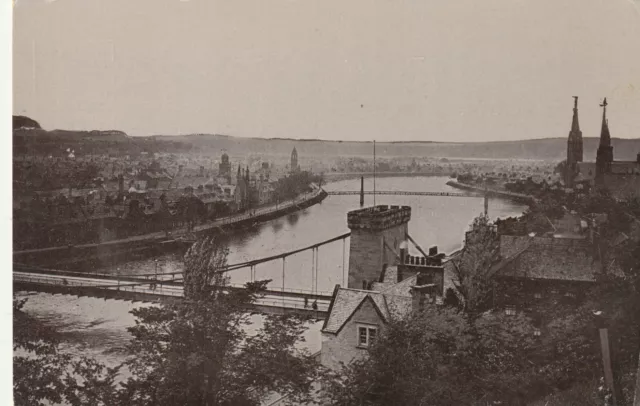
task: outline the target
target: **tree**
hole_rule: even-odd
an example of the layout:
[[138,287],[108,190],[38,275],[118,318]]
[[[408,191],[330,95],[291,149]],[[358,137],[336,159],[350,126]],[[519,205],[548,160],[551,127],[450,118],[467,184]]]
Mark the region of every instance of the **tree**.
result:
[[56,331],[29,317],[22,309],[26,301],[14,299],[13,304],[14,341],[13,346],[15,355],[13,359],[14,371],[13,393],[15,404],[29,406],[65,403],[73,406],[88,405],[115,405],[115,388],[114,384],[119,368],[108,368],[92,359],[84,357],[74,357],[60,352],[58,339]]
[[499,238],[495,227],[484,214],[474,219],[470,229],[466,234],[465,244],[460,254],[453,259],[455,281],[454,282],[456,288],[463,298],[464,311],[470,314],[477,314],[489,309],[491,305],[492,283],[493,274],[495,269],[494,265],[499,261]]
[[216,241],[208,239],[195,244],[185,256],[185,301],[172,305],[136,309],[131,312],[137,317],[135,326],[129,329],[133,337],[130,349],[135,356],[126,363],[134,376],[128,379],[119,395],[121,404],[136,405],[257,405],[269,392],[274,391],[300,401],[309,399],[312,383],[318,372],[318,365],[306,352],[295,348],[305,328],[305,321],[299,317],[274,315],[265,316],[263,325],[255,335],[248,335],[243,328],[251,323],[247,307],[262,295],[268,281],[248,283],[245,290],[230,289],[221,268],[226,264],[227,250]]
[[566,164],[566,160],[563,160],[556,165],[553,171],[554,174],[559,174],[563,176],[565,175],[566,168],[567,168]]
[[326,384],[324,404],[339,405],[387,405],[391,404],[414,405],[524,405],[534,399],[563,388],[580,379],[592,379],[599,371],[597,346],[592,346],[584,311],[562,318],[547,327],[548,334],[541,338],[534,337],[532,324],[524,315],[508,316],[500,312],[486,312],[474,318],[448,308],[429,307],[404,319],[390,322],[366,358],[354,362]]

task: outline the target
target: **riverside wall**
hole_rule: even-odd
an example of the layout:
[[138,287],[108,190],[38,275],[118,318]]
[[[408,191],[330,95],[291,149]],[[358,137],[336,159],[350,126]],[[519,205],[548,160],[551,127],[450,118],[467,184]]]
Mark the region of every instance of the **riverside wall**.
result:
[[488,189],[451,180],[445,183],[450,186],[458,189],[471,191],[479,193],[486,193],[490,196],[494,196],[499,197],[510,199],[518,202],[527,204],[531,204],[536,202],[536,198],[534,196],[493,189]]
[[111,265],[129,260],[133,257],[151,257],[169,252],[186,251],[196,237],[219,234],[225,232],[252,227],[259,223],[267,221],[304,209],[320,202],[326,198],[328,194],[320,188],[312,193],[297,200],[284,202],[275,207],[267,209],[257,209],[252,212],[227,217],[194,226],[189,232],[186,228],[171,231],[169,237],[163,232],[159,232],[100,243],[52,247],[18,251],[14,251],[13,256],[14,263],[47,267],[55,267],[63,269],[76,270]]

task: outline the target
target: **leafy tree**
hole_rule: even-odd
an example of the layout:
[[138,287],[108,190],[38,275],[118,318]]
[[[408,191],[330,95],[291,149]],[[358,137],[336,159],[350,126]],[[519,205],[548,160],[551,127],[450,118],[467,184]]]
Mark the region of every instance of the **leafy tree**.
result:
[[129,348],[135,356],[126,363],[133,374],[119,395],[121,404],[136,405],[257,405],[272,390],[300,401],[308,399],[318,368],[316,361],[310,358],[306,352],[295,348],[305,328],[305,321],[297,317],[274,315],[265,316],[263,325],[255,335],[248,335],[243,328],[252,323],[246,307],[262,295],[268,281],[248,283],[245,290],[228,289],[227,278],[219,271],[226,264],[227,250],[211,239],[194,244],[185,257],[185,301],[172,305],[136,309],[131,312],[137,317],[135,326],[128,329],[134,337]]
[[494,266],[499,260],[499,238],[495,226],[491,224],[487,216],[481,215],[474,219],[470,229],[466,234],[466,240],[461,253],[451,260],[454,266],[455,286],[463,299],[464,311],[470,314],[477,314],[489,309],[491,304],[492,282]]
[[45,326],[28,316],[22,309],[26,301],[14,299],[13,304],[14,342],[13,346],[14,352],[13,362],[14,368],[13,396],[15,404],[29,406],[65,403],[72,406],[89,405],[115,405],[115,388],[114,384],[119,368],[109,368],[87,357],[74,357],[60,352],[57,334],[54,330]]
[[563,176],[564,176],[566,169],[566,160],[563,160],[556,165],[553,172],[555,174],[559,174]]
[[547,326],[548,334],[537,339],[530,321],[523,315],[507,316],[502,313],[487,312],[473,318],[452,309],[430,307],[405,319],[390,322],[366,357],[347,366],[326,385],[324,392],[325,404],[338,405],[387,405],[391,404],[414,405],[490,405],[494,404],[525,405],[531,400],[565,387],[578,379],[592,378],[594,371],[598,371],[598,351],[592,345],[584,312],[560,319]]
[[322,175],[315,175],[306,171],[302,171],[300,172],[293,173],[283,178],[279,179],[275,187],[275,195],[281,200],[292,199],[301,194],[310,191],[310,187],[311,183],[315,183],[321,185],[323,181]]

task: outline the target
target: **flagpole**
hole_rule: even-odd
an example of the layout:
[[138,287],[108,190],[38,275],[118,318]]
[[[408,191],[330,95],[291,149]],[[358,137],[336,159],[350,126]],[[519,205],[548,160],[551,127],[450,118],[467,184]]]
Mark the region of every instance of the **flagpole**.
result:
[[375,139],[373,142],[374,163],[373,180],[373,198],[374,208],[376,205],[376,148]]

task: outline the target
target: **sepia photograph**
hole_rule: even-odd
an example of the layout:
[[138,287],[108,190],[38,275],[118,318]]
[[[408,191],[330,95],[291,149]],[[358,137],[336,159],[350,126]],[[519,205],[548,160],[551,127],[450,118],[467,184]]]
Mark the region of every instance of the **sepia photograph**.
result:
[[13,272],[6,282],[3,328],[7,336],[1,405],[35,406],[640,406],[640,0],[5,0],[2,33],[9,48],[2,59],[7,122],[6,177],[6,250]]

